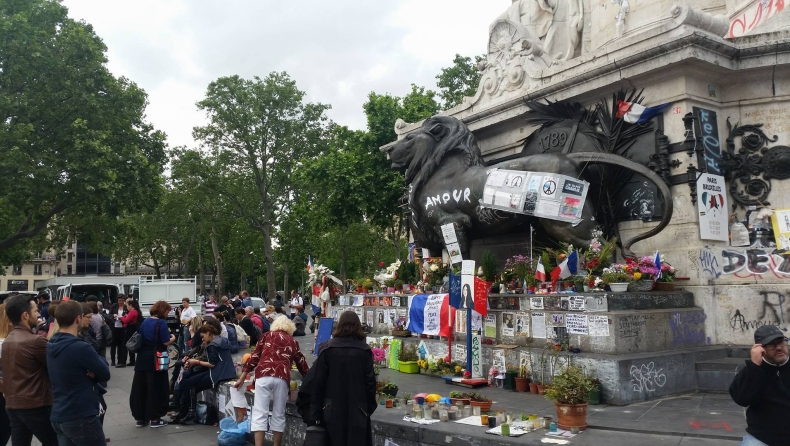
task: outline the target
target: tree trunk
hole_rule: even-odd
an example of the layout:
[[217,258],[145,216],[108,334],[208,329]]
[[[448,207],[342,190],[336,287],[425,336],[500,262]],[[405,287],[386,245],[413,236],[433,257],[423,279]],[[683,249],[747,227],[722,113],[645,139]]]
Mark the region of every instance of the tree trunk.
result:
[[264,223],[261,232],[263,238],[264,248],[264,252],[266,264],[267,289],[268,299],[272,299],[276,294],[276,279],[273,256],[273,251],[271,241],[271,223]]
[[284,284],[283,289],[286,293],[290,289],[289,284],[289,268],[287,262],[284,265]]
[[[403,219],[399,217],[397,223],[397,228],[394,233],[391,233],[391,238],[392,238],[396,261],[401,259],[400,242],[400,236],[402,232],[403,226]],[[393,230],[395,227],[394,222],[392,228]]]
[[222,259],[218,244],[216,232],[214,227],[212,226],[210,235],[215,264],[216,265],[217,277],[215,284],[215,290],[218,292],[214,295],[219,299],[223,296],[224,286]]
[[155,271],[156,277],[157,279],[161,279],[161,264],[160,266],[156,255],[156,250],[152,250],[152,257],[153,267]]
[[200,294],[203,295],[205,294],[205,278],[203,260],[202,251],[198,250],[198,270],[199,278]]
[[194,226],[191,234],[190,241],[183,259],[184,264],[183,271],[185,277],[189,276],[190,270],[190,262],[189,264],[192,249],[194,245],[196,237],[197,232]]

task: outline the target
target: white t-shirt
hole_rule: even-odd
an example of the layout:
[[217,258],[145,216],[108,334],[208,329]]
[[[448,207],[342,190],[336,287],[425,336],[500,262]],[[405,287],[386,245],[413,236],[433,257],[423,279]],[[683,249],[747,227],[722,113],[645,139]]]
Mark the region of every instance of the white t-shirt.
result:
[[118,318],[116,319],[115,320],[114,327],[117,328],[123,328],[123,322],[121,321],[121,317],[125,314],[124,309],[119,307],[117,313]]
[[[291,299],[291,305],[299,306],[303,305],[303,299],[299,296],[297,295]],[[295,312],[295,308],[291,308],[291,314],[294,314]]]
[[196,313],[192,306],[181,312],[181,316],[180,316],[182,323],[185,319],[188,324],[196,315]]

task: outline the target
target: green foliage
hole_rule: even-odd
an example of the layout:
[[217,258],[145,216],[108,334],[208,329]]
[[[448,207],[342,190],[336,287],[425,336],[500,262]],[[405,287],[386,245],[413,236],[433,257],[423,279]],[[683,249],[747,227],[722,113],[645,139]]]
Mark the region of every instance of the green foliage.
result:
[[488,282],[492,282],[495,280],[497,273],[496,268],[497,264],[495,255],[489,251],[484,251],[482,255],[481,261],[481,265],[483,272],[483,279]]
[[400,353],[398,357],[399,361],[404,362],[413,361],[417,361],[419,358],[416,346],[412,346],[404,345],[402,348]]
[[407,261],[403,261],[397,271],[397,277],[405,283],[411,284],[415,284],[419,281],[418,272],[418,267],[415,263]]
[[623,271],[608,271],[603,273],[601,277],[603,281],[607,284],[616,283],[629,283],[633,281],[633,277],[627,273]]
[[8,0],[0,3],[0,132],[0,252],[0,265],[20,258],[19,248],[33,248],[48,236],[54,245],[78,236],[90,244],[111,243],[117,216],[155,208],[161,191],[161,175],[165,158],[165,137],[144,120],[147,97],[144,91],[125,78],[115,78],[106,67],[105,46],[90,25],[67,18],[67,8],[53,0]]
[[591,390],[595,387],[591,378],[585,375],[581,367],[569,365],[562,370],[552,378],[551,386],[546,388],[545,395],[547,399],[556,401],[557,403],[573,405],[585,403]]
[[452,67],[442,68],[440,74],[436,76],[438,86],[440,90],[440,96],[443,101],[443,108],[448,109],[461,104],[464,97],[474,96],[481,78],[481,73],[476,65],[486,58],[483,56],[475,56],[474,63],[470,57],[466,57],[456,54]]

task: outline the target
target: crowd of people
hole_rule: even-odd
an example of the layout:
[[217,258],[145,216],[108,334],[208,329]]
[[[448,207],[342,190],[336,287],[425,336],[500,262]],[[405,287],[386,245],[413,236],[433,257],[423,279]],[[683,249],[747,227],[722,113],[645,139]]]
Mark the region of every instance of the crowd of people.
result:
[[[197,394],[234,379],[240,388],[251,374],[255,382],[255,401],[251,420],[256,446],[262,446],[265,431],[272,430],[275,445],[280,446],[285,426],[285,405],[289,393],[292,363],[304,377],[299,408],[307,425],[325,425],[331,444],[371,444],[370,414],[376,409],[372,354],[364,339],[364,332],[356,313],[344,312],[333,333],[334,339],[322,344],[316,364],[310,370],[294,336],[304,336],[308,320],[301,297],[293,291],[288,305],[274,297],[266,307],[256,308],[245,290],[239,296],[222,298],[218,301],[210,294],[197,311],[186,297],[174,311],[182,329],[172,334],[166,320],[173,310],[165,300],[154,303],[145,319],[136,301],[121,295],[108,309],[92,295],[85,302],[51,301],[44,292],[37,298],[21,294],[8,297],[0,308],[0,446],[11,440],[12,446],[30,446],[34,436],[44,446],[62,445],[107,445],[103,424],[107,404],[104,399],[111,368],[134,367],[129,406],[137,427],[154,428],[197,421]],[[232,355],[245,343],[253,350],[237,379]],[[167,347],[178,346],[179,356],[171,365]],[[360,411],[355,417],[337,416],[355,407]]]

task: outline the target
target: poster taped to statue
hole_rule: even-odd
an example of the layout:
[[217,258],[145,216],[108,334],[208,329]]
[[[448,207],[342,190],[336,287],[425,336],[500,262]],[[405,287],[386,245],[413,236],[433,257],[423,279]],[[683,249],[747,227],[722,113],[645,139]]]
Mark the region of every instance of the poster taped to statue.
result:
[[572,177],[553,173],[518,171],[495,168],[489,171],[483,194],[481,205],[492,209],[578,224],[581,220],[584,205],[589,188],[589,183],[583,180]]

